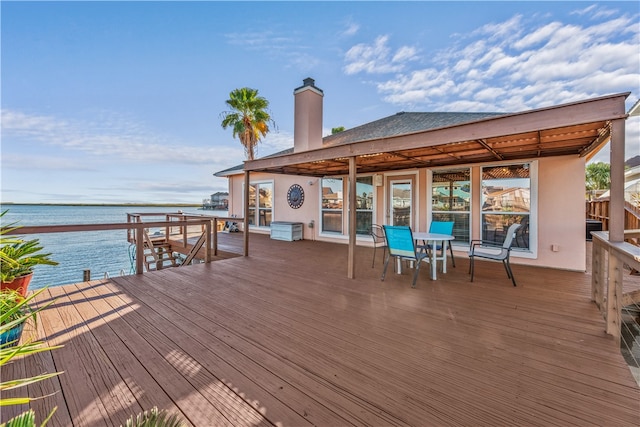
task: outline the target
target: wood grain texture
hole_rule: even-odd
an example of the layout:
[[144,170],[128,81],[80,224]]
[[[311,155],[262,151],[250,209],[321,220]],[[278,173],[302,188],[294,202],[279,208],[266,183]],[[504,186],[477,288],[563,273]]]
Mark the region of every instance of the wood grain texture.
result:
[[[601,425],[638,426],[640,391],[612,338],[604,333],[605,323],[591,299],[591,274],[512,265],[519,284],[514,288],[500,263],[478,262],[474,282],[469,281],[467,258],[457,254],[456,265],[432,282],[426,269],[420,272],[416,289],[411,289],[411,270],[401,275],[390,272],[384,282],[380,281],[382,263],[371,269],[372,248],[356,247],[355,279],[346,279],[348,246],[317,241],[276,242],[263,235],[251,235],[251,256],[230,258],[210,263],[48,289],[40,300],[57,299],[41,316],[42,331],[49,343],[66,346],[43,356],[49,365],[66,372],[51,387],[62,387],[52,398],[64,398],[60,416],[48,425],[119,425],[128,416],[154,405],[178,414],[195,426],[304,426],[392,426]],[[227,250],[242,250],[242,233],[219,234]],[[38,364],[26,359],[22,369],[28,371]]]

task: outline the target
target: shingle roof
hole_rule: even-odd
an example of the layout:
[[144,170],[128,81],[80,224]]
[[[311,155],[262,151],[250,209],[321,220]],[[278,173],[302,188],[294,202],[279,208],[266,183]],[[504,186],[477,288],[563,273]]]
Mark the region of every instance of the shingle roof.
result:
[[[471,113],[449,112],[402,112],[353,128],[323,138],[323,146],[339,145],[406,134],[456,125],[480,120],[506,114],[504,113]],[[245,165],[241,164],[213,174],[220,177],[236,174],[243,170]],[[263,157],[265,158],[293,153],[293,147],[286,150]]]
[[353,128],[323,138],[323,144],[327,146],[339,145],[400,135],[440,128],[476,121],[505,114],[506,113],[471,113],[449,112],[401,112],[394,115],[390,116]]

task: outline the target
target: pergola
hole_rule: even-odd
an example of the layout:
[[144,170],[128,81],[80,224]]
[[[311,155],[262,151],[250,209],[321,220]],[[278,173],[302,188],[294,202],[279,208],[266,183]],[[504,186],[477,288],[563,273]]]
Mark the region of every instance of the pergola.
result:
[[[250,172],[258,172],[319,177],[345,175],[349,177],[349,207],[356,205],[356,177],[358,173],[373,173],[441,166],[465,165],[495,161],[528,159],[555,156],[579,156],[589,160],[605,143],[610,142],[611,187],[611,212],[609,238],[612,242],[624,241],[624,168],[625,146],[625,99],[629,96],[628,92],[512,114],[501,115],[456,125],[382,138],[360,141],[249,161],[244,163],[245,183],[244,188],[245,212],[248,212]],[[356,234],[356,209],[349,209],[349,244],[348,277],[354,278]],[[248,233],[244,233],[246,255],[248,251]],[[248,218],[245,214],[244,231],[249,229]]]

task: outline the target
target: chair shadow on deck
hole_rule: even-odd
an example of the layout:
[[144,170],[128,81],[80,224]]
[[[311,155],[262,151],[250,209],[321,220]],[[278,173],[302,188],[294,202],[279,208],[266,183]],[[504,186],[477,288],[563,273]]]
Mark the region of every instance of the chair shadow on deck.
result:
[[[62,393],[55,393],[58,419],[49,425],[73,425],[62,417],[63,412],[77,424],[123,424],[128,417],[153,406],[188,415],[194,425],[222,425],[233,419],[236,425],[437,425],[445,413],[452,424],[471,425],[474,415],[467,410],[502,401],[484,412],[484,424],[536,425],[538,412],[556,423],[610,425],[632,425],[637,392],[627,387],[609,339],[602,335],[597,312],[588,298],[588,274],[520,266],[521,282],[516,289],[493,280],[503,269],[497,262],[479,263],[476,281],[470,284],[464,258],[459,257],[459,267],[415,289],[407,287],[407,275],[390,274],[382,284],[379,271],[371,268],[372,246],[356,247],[356,279],[346,278],[348,245],[317,241],[273,242],[266,236],[253,236],[250,256],[88,283],[52,291],[49,300],[60,295],[60,301],[48,309],[41,322],[52,343],[66,346],[47,355],[58,369],[66,371],[60,379]],[[598,398],[603,406],[625,410],[623,414],[589,410]],[[496,385],[496,380],[518,385],[518,396]],[[464,384],[486,384],[486,393],[476,393]],[[42,367],[38,359],[24,364],[30,372]],[[571,392],[573,411],[562,405]],[[457,399],[439,399],[444,395],[457,395]],[[417,274],[428,278],[428,268]],[[553,360],[553,365],[535,362]]]

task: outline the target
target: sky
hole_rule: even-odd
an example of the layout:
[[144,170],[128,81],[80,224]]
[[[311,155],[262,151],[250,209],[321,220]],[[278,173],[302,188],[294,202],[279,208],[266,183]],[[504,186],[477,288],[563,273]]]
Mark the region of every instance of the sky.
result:
[[[270,102],[269,109],[275,125],[257,148],[258,158],[293,146],[293,91],[309,76],[324,93],[324,134],[328,135],[332,127],[352,128],[402,111],[517,112],[605,95],[629,92],[627,111],[640,98],[640,2],[206,2],[18,2],[0,1],[1,31],[1,201],[19,203],[199,203],[217,191],[227,191],[227,179],[215,177],[214,173],[243,163],[244,151],[237,139],[220,125],[230,91],[243,87],[254,88]],[[626,121],[626,159],[640,154],[640,116]],[[608,162],[609,150],[606,146],[593,160]]]

